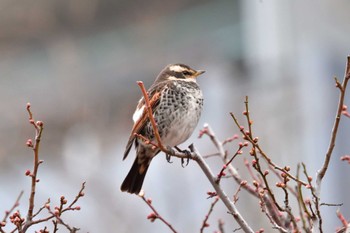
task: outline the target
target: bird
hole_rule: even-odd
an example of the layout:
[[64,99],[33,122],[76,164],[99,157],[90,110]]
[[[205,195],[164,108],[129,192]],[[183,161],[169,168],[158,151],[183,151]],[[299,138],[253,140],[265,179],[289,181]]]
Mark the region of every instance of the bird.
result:
[[[177,63],[168,65],[161,71],[147,92],[149,98],[154,120],[155,120],[162,144],[168,148],[173,148],[186,141],[192,134],[199,121],[201,115],[203,103],[203,94],[197,82],[197,77],[205,72],[204,70],[196,70],[184,64]],[[121,191],[133,194],[139,194],[143,184],[145,176],[152,160],[161,150],[151,144],[158,144],[154,134],[152,125],[149,118],[144,97],[141,97],[133,115],[134,124],[124,152],[123,160],[125,160],[129,153],[133,144],[135,145],[136,157],[132,166],[121,186]],[[141,135],[150,141],[148,142],[136,135]]]

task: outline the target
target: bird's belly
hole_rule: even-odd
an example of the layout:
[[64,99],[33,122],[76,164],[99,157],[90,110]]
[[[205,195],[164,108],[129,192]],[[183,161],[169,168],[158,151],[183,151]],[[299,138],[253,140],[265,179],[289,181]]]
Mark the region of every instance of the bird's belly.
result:
[[184,142],[190,137],[194,130],[197,125],[201,112],[201,102],[191,97],[187,103],[180,106],[172,112],[169,112],[168,118],[170,116],[172,120],[168,122],[168,125],[164,127],[166,132],[162,136],[162,144],[172,147],[176,146]]

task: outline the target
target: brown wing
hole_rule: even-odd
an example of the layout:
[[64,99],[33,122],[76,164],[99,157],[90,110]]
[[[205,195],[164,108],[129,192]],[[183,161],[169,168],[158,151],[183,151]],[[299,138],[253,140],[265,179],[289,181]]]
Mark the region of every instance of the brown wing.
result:
[[[146,105],[142,113],[141,117],[135,122],[130,135],[124,154],[123,161],[127,156],[136,137],[135,134],[140,134],[144,128],[145,126],[149,121],[149,120],[147,108]],[[160,91],[155,89],[151,94],[150,104],[153,114],[160,101]],[[141,107],[145,105],[145,101],[143,97],[136,108],[138,109],[143,108]]]

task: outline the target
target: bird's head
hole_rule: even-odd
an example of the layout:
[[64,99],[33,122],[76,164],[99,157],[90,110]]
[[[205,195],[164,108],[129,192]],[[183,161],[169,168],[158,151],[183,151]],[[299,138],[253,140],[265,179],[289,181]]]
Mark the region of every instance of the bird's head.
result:
[[170,64],[163,69],[158,76],[156,82],[160,82],[168,80],[182,80],[192,82],[196,82],[197,77],[205,72],[204,70],[197,70],[193,69],[186,65],[182,64]]

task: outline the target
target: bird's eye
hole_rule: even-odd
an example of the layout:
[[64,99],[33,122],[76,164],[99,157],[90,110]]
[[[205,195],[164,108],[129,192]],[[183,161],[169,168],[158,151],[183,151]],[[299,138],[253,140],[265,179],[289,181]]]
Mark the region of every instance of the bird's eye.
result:
[[187,75],[191,75],[192,74],[188,71],[184,71],[183,74],[187,76]]

